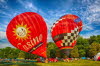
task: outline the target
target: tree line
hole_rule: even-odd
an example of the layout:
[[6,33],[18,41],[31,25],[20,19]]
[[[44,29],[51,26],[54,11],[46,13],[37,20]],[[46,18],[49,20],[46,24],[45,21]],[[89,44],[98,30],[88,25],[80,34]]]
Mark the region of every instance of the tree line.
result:
[[[77,43],[73,50],[71,50],[69,57],[78,58],[83,57],[87,57],[91,58],[95,56],[99,51],[100,53],[100,35],[96,35],[98,36],[90,36],[90,38],[84,38],[80,36],[77,40]],[[7,47],[5,48],[1,48],[0,51],[0,58],[12,58],[10,59],[15,58],[20,58],[31,59],[35,59],[39,57],[39,56],[25,52],[20,50],[16,48]],[[48,58],[55,58],[57,57],[62,58],[66,58],[66,55],[58,48],[54,42],[48,42],[47,47],[47,54]]]
[[[80,36],[78,37],[76,45],[73,49],[74,50],[71,50],[69,57],[78,58],[82,57],[86,57],[93,58],[99,51],[100,53],[100,35],[96,35],[98,36],[90,36],[90,38],[84,38]],[[65,58],[66,56],[66,54],[65,54],[58,48],[57,47],[53,42],[49,42],[48,45],[48,57],[56,57]]]

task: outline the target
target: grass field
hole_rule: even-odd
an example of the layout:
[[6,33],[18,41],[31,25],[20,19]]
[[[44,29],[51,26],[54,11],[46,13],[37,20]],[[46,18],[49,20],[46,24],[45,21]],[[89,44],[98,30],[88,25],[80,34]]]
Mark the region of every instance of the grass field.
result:
[[96,61],[88,60],[76,60],[78,61],[68,62],[61,62],[49,63],[36,63],[37,66],[100,66],[100,61]]
[[17,64],[9,65],[11,64],[6,65],[4,64],[0,64],[0,66],[100,66],[100,61],[86,60],[75,60],[72,62],[60,62],[62,61],[57,62],[45,63],[36,63],[38,62],[33,63],[29,64],[31,63],[27,64],[24,64],[24,65],[20,63],[21,64]]

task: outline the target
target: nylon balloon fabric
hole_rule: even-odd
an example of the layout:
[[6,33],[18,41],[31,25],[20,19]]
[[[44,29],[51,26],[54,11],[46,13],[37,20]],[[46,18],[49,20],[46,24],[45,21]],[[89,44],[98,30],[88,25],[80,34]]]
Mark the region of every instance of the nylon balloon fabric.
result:
[[82,21],[78,20],[76,20],[80,18],[75,16],[74,18],[74,14],[72,18],[72,14],[70,17],[70,15],[66,15],[62,17],[60,19],[55,22],[51,28],[51,34],[53,39],[57,46],[61,49],[74,49],[72,48],[76,45],[76,41],[78,37],[79,33],[82,29],[82,27],[80,29],[80,25],[81,26],[83,26],[78,24]]
[[26,12],[21,14],[20,14],[13,18],[10,22],[7,27],[6,33],[8,40],[12,45],[21,50],[26,52],[38,55],[43,57],[47,57],[46,55],[46,51],[47,37],[47,27],[45,22],[43,18],[39,14],[32,12]]
[[78,16],[72,14],[68,14],[63,16],[62,15],[61,19],[68,19],[72,20],[78,25],[79,31],[79,33],[82,29],[82,24],[83,26],[82,21]]

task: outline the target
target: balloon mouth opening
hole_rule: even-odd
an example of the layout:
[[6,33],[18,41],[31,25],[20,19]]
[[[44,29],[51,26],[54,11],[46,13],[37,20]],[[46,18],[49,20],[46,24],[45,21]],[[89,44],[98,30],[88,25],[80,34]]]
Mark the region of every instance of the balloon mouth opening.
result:
[[62,49],[61,51],[67,56],[69,57],[70,53],[72,49]]
[[58,47],[61,49],[73,49],[73,47],[68,46],[66,47]]

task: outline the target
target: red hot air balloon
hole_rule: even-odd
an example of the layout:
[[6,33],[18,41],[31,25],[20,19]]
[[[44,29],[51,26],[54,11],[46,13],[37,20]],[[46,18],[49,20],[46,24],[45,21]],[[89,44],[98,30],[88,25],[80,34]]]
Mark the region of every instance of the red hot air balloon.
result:
[[[56,21],[58,22],[54,23],[51,29],[51,34],[53,39],[57,46],[61,49],[68,49],[68,51],[71,49],[73,49],[76,44],[76,41],[79,33],[82,29],[81,25],[82,27],[82,21],[79,19],[80,18],[75,15],[66,15],[62,17],[58,20]],[[68,53],[70,52],[66,52]]]
[[82,20],[77,16],[72,14],[69,14],[62,16],[61,19],[67,18],[65,19],[70,19],[77,23],[79,29],[79,33],[82,29]]
[[7,27],[6,34],[8,39],[11,44],[17,48],[26,52],[38,55],[43,57],[47,57],[46,55],[46,51],[47,37],[47,28],[46,24],[44,20],[39,14],[32,12],[26,12],[21,14],[20,14],[13,18],[10,22]]

